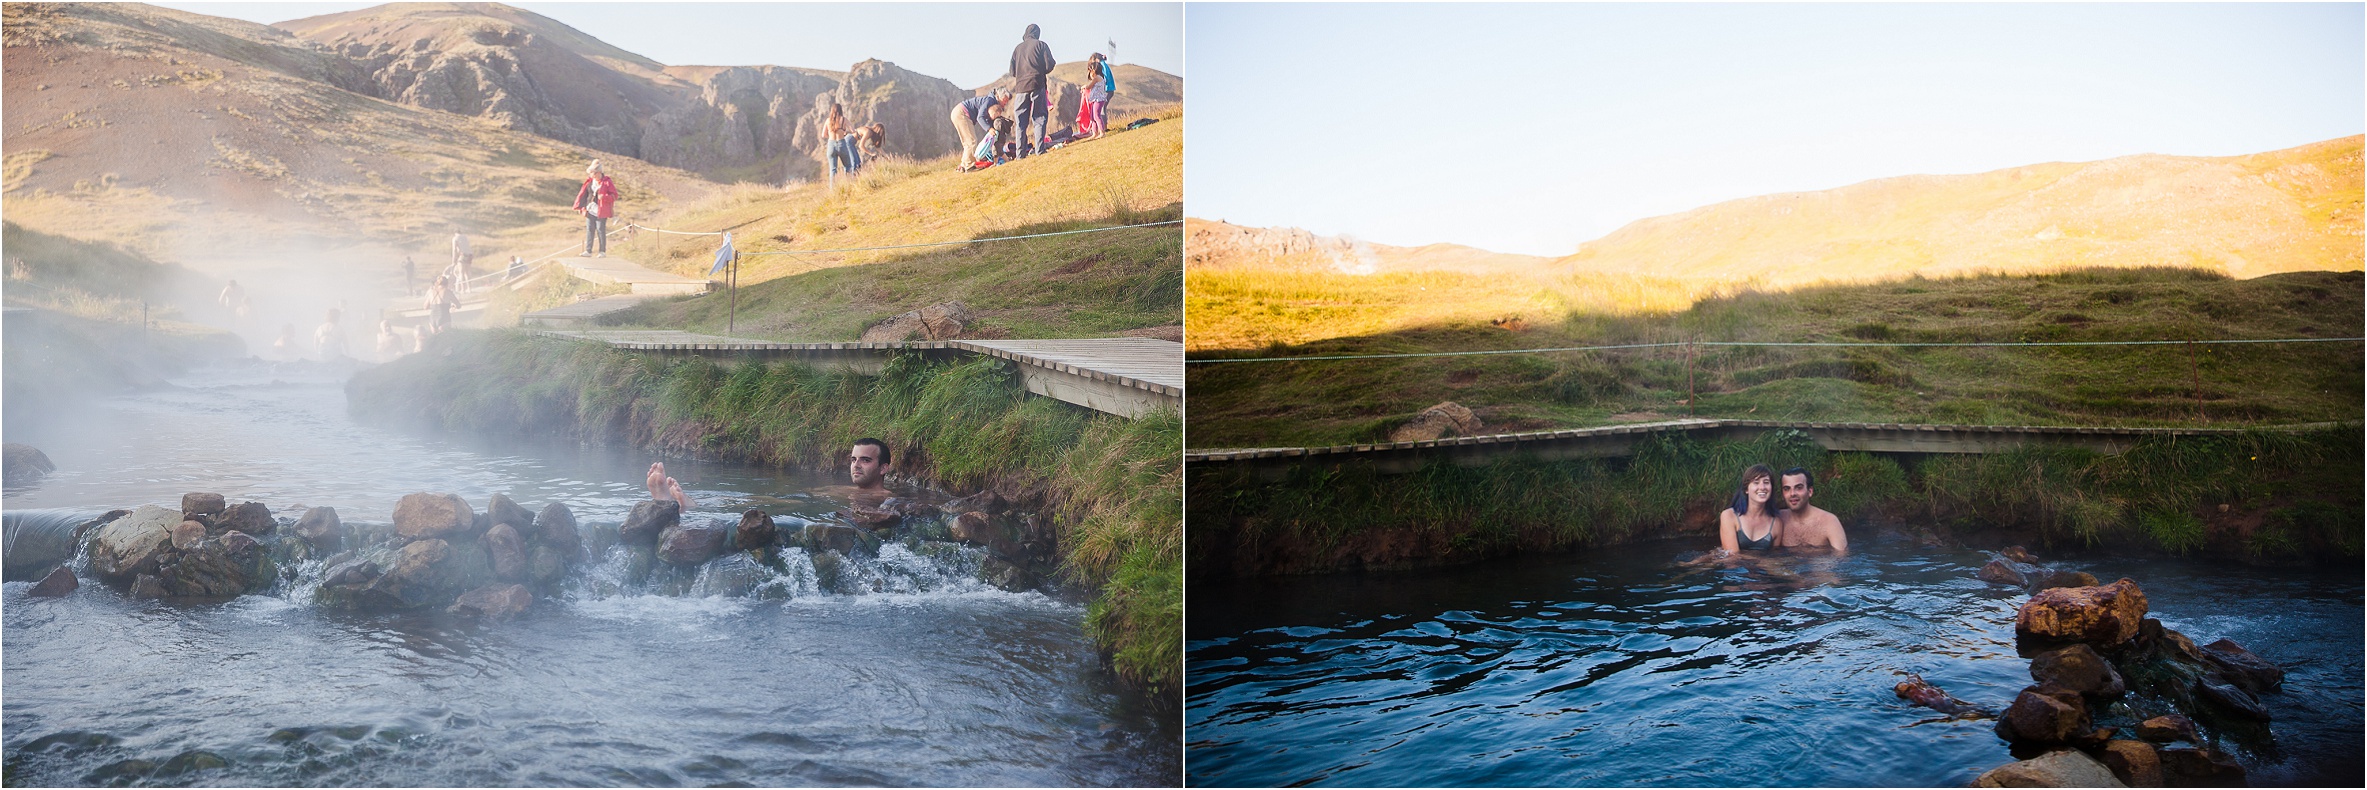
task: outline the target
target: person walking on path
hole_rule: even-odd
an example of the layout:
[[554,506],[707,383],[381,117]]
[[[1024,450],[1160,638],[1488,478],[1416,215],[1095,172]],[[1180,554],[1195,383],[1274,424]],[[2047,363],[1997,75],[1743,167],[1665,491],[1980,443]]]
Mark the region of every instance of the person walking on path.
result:
[[984,134],[992,129],[996,117],[1010,102],[1012,95],[1008,89],[996,88],[987,94],[973,97],[958,104],[952,109],[950,119],[961,139],[961,161],[956,168],[965,171],[976,158],[975,152]]
[[1035,152],[1048,130],[1047,77],[1057,64],[1047,44],[1040,40],[1040,27],[1030,23],[1025,29],[1022,40],[1013,52],[1009,74],[1015,81],[1013,91],[1019,98],[1016,116],[1016,132],[1019,139],[1018,157],[1024,158]]
[[608,218],[613,217],[617,190],[611,179],[604,173],[598,160],[593,160],[587,168],[587,176],[576,197],[573,208],[583,213],[586,219],[586,238],[583,252],[578,256],[605,257]]
[[411,256],[406,255],[403,260],[404,291],[406,295],[415,294],[415,264]]
[[456,231],[451,240],[452,256],[452,261],[447,270],[455,280],[465,276],[467,266],[473,263],[473,254],[469,240],[465,233]]
[[1115,93],[1114,72],[1106,58],[1097,51],[1089,56],[1087,65],[1088,85],[1082,111],[1085,140],[1102,137],[1107,131],[1107,105]]

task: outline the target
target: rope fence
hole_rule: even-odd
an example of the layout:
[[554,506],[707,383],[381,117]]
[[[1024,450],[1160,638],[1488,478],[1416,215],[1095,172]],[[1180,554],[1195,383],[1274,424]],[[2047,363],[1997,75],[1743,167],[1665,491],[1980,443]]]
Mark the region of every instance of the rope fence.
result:
[[752,252],[738,253],[743,257],[771,255],[802,255],[847,252],[857,252],[962,245],[979,243],[1030,239],[1182,224],[1182,220],[1167,221],[1034,234],[953,241],[831,249]]
[[2109,341],[1983,341],[1961,342],[1884,342],[1814,341],[1792,342],[1768,341],[1694,341],[1525,349],[1344,355],[1316,355],[1287,357],[1188,359],[1187,364],[1247,363],[1506,355],[1656,348],[1699,347],[1881,347],[1904,348],[2133,346],[2306,343],[2367,341],[2367,337],[2328,338],[2218,339]]

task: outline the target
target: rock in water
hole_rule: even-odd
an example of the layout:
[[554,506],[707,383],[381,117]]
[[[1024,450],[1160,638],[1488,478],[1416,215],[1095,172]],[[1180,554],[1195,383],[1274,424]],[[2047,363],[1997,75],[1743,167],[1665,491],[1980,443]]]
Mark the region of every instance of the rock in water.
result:
[[527,580],[529,555],[524,541],[510,523],[497,523],[487,531],[484,542],[490,558],[493,573],[496,578],[509,582],[522,582]]
[[2264,722],[2270,720],[2270,712],[2251,694],[2231,683],[2223,681],[2219,675],[2213,673],[2197,680],[2193,692],[2197,698],[2217,705],[2244,718]]
[[194,549],[203,542],[207,534],[207,527],[198,521],[184,520],[171,529],[171,545],[177,550],[186,551]]
[[232,530],[243,532],[251,536],[271,534],[278,527],[267,506],[256,502],[245,502],[225,509],[221,516],[215,518],[212,531],[216,534]]
[[452,555],[452,548],[448,542],[441,539],[428,538],[414,541],[403,546],[399,552],[394,565],[365,587],[363,603],[370,608],[398,609],[415,608],[432,602],[443,582],[436,566]]
[[2076,750],[2065,749],[2051,752],[2037,758],[2008,764],[1982,774],[1976,781],[1975,786],[1986,788],[2051,787],[2105,788],[2125,787],[2106,766]]
[[47,576],[28,591],[27,595],[34,597],[62,597],[69,594],[78,588],[78,580],[69,568],[61,566],[52,570]]
[[675,566],[692,567],[706,562],[725,552],[727,535],[725,528],[709,525],[678,525],[661,533],[657,551],[660,559]]
[[2041,654],[2033,659],[2029,668],[2030,676],[2041,685],[2051,685],[2071,690],[2090,697],[2107,698],[2121,696],[2126,690],[2126,683],[2113,666],[2086,644],[2076,644]]
[[776,526],[770,515],[758,509],[750,509],[744,513],[734,532],[732,545],[734,549],[743,551],[763,548],[772,545],[777,531]]
[[89,547],[90,567],[103,581],[119,584],[132,583],[138,575],[153,573],[161,556],[170,546],[171,530],[183,521],[182,512],[147,504],[129,515],[114,520],[97,529]]
[[194,492],[185,494],[182,500],[181,508],[186,518],[192,518],[198,516],[214,516],[223,513],[227,507],[226,499],[222,494],[206,492]]
[[520,506],[504,494],[496,493],[488,501],[487,512],[491,524],[510,524],[521,537],[531,537],[535,525],[533,513]]
[[569,564],[581,563],[585,557],[585,547],[575,518],[569,508],[561,503],[552,503],[543,510],[537,519],[535,541],[558,551],[559,558]]
[[2225,675],[2239,687],[2254,694],[2280,691],[2284,672],[2280,667],[2252,653],[2231,640],[2223,638],[2200,648],[2200,654],[2204,661]]
[[466,531],[473,525],[475,514],[465,500],[454,494],[415,493],[402,497],[392,515],[396,533],[403,538],[414,540],[442,538]]
[[2248,784],[2245,770],[2231,758],[2215,750],[2176,748],[2166,748],[2158,752],[2162,774],[2166,784],[2175,787],[2242,787]]
[[944,511],[950,513],[979,512],[989,516],[1005,512],[1009,506],[1007,501],[993,491],[989,490],[948,502],[943,507]]
[[530,580],[535,584],[546,590],[555,587],[565,576],[569,564],[560,550],[548,545],[538,545],[532,547],[529,556],[527,572]]
[[2136,734],[2142,739],[2158,742],[2169,742],[2183,739],[2192,742],[2200,742],[2194,723],[2184,716],[2172,714],[2147,719],[2136,726]]
[[468,615],[488,619],[503,619],[525,611],[532,603],[532,596],[526,587],[520,584],[497,584],[478,588],[463,594],[446,610],[451,613]]
[[891,528],[897,525],[903,517],[900,513],[883,509],[866,508],[858,506],[839,511],[839,515],[856,525],[867,529],[878,530]]
[[2034,567],[2004,559],[1994,559],[1975,572],[1980,581],[2017,587],[2026,587],[2030,572],[2037,570]]
[[2145,742],[2129,740],[2112,740],[2103,744],[2099,755],[2100,761],[2123,783],[2131,787],[2163,787],[2164,781],[2157,748]]
[[254,587],[258,570],[256,541],[241,532],[232,531],[220,538],[206,540],[194,550],[182,552],[176,557],[160,565],[156,574],[165,595],[172,597],[223,598],[236,597]]
[[293,527],[295,535],[320,552],[335,552],[341,543],[344,532],[340,518],[333,508],[324,506],[309,508]]
[[2033,595],[2019,610],[2016,621],[2017,637],[2040,642],[2079,642],[2107,648],[2121,644],[2136,636],[2147,610],[2147,602],[2141,589],[2131,580],[2123,578],[2110,585],[2043,590]]
[[963,513],[955,518],[951,526],[951,535],[956,540],[973,545],[984,546],[990,545],[1001,536],[998,530],[992,529],[989,517],[983,512],[973,511]]
[[1470,409],[1450,401],[1426,408],[1407,422],[1391,430],[1389,437],[1390,442],[1407,442],[1430,441],[1442,438],[1475,435],[1485,426]]
[[875,552],[880,541],[866,531],[842,524],[814,523],[807,526],[802,542],[809,552],[837,551],[843,554],[851,554]]
[[651,500],[637,503],[620,526],[620,542],[632,545],[654,545],[661,532],[678,524],[680,515],[678,503],[673,501],[659,501]]
[[2005,559],[2015,562],[2030,565],[2037,565],[2041,564],[2039,559],[2028,553],[2024,547],[2019,545],[2005,547],[2000,553]]
[[53,462],[40,450],[32,446],[18,443],[6,443],[0,446],[0,481],[11,485],[36,481],[56,470]]
[[2092,729],[2090,717],[2084,702],[2077,692],[2052,687],[2032,686],[2023,690],[1999,719],[1995,729],[1999,737],[2011,742],[2050,744],[2070,743],[2087,735]]
[[166,596],[161,581],[157,576],[150,574],[139,574],[131,584],[128,591],[129,597],[136,599],[158,599]]
[[375,561],[355,559],[333,564],[324,572],[321,582],[322,586],[364,586],[382,575],[379,567]]

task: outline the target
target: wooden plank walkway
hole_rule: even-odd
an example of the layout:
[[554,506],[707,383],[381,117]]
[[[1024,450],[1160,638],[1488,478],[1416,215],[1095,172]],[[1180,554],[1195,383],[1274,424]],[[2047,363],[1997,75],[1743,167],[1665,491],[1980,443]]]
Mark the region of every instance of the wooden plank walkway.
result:
[[[1750,439],[1771,430],[1798,430],[1830,451],[1905,453],[1990,453],[2027,443],[2065,444],[2116,454],[2147,438],[2194,436],[2233,436],[2245,431],[2238,428],[2136,428],[1800,422],[1715,419],[1690,419],[1576,429],[1469,436],[1426,441],[1304,447],[1186,450],[1186,463],[1240,463],[1279,472],[1299,463],[1371,462],[1385,472],[1410,472],[1439,457],[1463,466],[1477,466],[1505,456],[1523,454],[1543,460],[1629,456],[1638,441],[1661,433],[1683,433],[1698,439]],[[2325,424],[2279,426],[2273,430],[2308,430]]]
[[671,354],[704,354],[728,357],[793,358],[808,364],[844,367],[875,374],[891,355],[913,350],[937,356],[988,355],[1016,363],[1027,391],[1129,419],[1163,409],[1181,412],[1183,405],[1183,348],[1179,342],[1132,337],[1055,340],[968,340],[883,342],[786,343],[667,330],[544,330],[538,334],[599,342],[618,349]]

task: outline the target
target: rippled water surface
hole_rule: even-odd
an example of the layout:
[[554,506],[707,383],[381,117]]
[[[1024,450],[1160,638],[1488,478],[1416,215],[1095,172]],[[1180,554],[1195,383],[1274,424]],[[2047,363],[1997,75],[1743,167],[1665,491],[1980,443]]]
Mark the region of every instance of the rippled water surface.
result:
[[[1637,785],[1680,786],[1967,786],[1981,772],[2014,759],[1986,721],[1950,721],[1897,699],[1891,687],[1912,672],[1967,701],[2001,710],[2031,679],[2013,644],[2013,614],[2025,595],[1975,580],[1983,553],[1876,543],[1847,558],[1782,558],[1761,569],[1691,570],[1673,562],[1685,546],[1647,545],[1428,572],[1347,575],[1195,585],[1190,601],[1187,652],[1188,781],[1193,785],[1498,786]],[[2256,785],[2359,786],[2362,771],[2361,574],[2259,569],[2197,561],[2096,559],[2055,564],[2143,584],[2156,617],[2200,642],[2229,637],[2288,669],[2284,693],[2263,696],[2274,717],[2271,743],[2230,744]]]
[[[975,579],[976,553],[923,557],[891,542],[876,559],[849,565],[875,592],[848,594],[819,590],[791,549],[790,572],[769,579],[767,596],[664,594],[617,584],[619,562],[581,569],[571,591],[507,622],[480,624],[436,614],[354,615],[313,609],[299,586],[211,605],[134,600],[91,581],[66,599],[29,599],[24,581],[0,585],[7,785],[176,784],[227,785],[1172,785],[1182,762],[1173,713],[1160,715],[1107,676],[1081,630],[1082,605],[1057,595],[1001,592]],[[503,491],[531,509],[562,500],[587,524],[614,523],[639,499],[647,459],[623,453],[404,433],[351,422],[333,370],[256,366],[199,371],[170,389],[106,400],[86,418],[11,428],[9,439],[39,445],[60,467],[47,481],[6,492],[9,511],[177,505],[181,492],[210,489],[290,515],[297,505],[334,505],[346,521],[384,521],[404,493],[452,490],[481,509],[490,494]],[[732,518],[743,506],[818,519],[843,506],[824,477],[728,465],[668,462],[700,506],[691,518]]]

